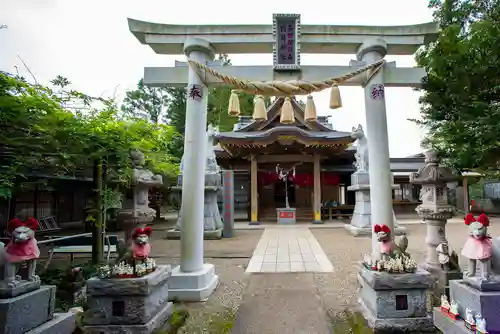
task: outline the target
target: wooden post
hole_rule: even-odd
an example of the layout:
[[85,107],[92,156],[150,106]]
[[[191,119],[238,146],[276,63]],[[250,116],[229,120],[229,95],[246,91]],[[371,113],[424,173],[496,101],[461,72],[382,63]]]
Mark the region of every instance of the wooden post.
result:
[[472,211],[469,202],[469,193],[468,178],[467,176],[463,176],[462,186],[463,188],[463,199],[464,211],[467,213],[471,211]]
[[320,172],[321,168],[320,163],[320,157],[318,154],[314,154],[314,160],[313,164],[314,176],[313,174],[314,179],[313,202],[314,219],[313,223],[318,224],[323,223],[321,219],[321,184],[320,179],[321,175]]
[[251,155],[251,218],[250,225],[257,225],[259,224],[258,217],[258,185],[257,172],[258,174],[257,161],[255,155]]
[[101,158],[95,162],[94,169],[93,177],[94,185],[94,199],[95,206],[94,210],[95,216],[95,220],[92,226],[92,263],[97,264],[101,263],[103,258],[103,237],[102,233],[103,225],[103,194],[102,190],[103,186],[103,163]]

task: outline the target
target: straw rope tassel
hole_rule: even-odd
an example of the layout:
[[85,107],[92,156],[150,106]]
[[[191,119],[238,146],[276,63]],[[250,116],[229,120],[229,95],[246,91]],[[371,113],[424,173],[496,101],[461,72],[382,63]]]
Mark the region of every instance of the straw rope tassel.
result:
[[228,114],[231,116],[239,116],[240,114],[240,107],[239,98],[237,93],[234,89],[233,91],[232,89],[228,105]]
[[342,107],[342,102],[339,88],[336,83],[334,83],[331,88],[330,95],[329,109],[337,109],[341,107]]
[[293,124],[295,120],[293,107],[291,102],[291,98],[290,97],[286,97],[281,109],[280,123],[285,124]]
[[312,96],[308,94],[307,98],[304,115],[305,115],[305,121],[310,121],[308,122],[315,121],[317,118],[317,116],[315,104]]
[[253,119],[256,121],[263,121],[267,120],[267,112],[265,103],[264,99],[262,95],[257,95],[254,100],[254,104]]

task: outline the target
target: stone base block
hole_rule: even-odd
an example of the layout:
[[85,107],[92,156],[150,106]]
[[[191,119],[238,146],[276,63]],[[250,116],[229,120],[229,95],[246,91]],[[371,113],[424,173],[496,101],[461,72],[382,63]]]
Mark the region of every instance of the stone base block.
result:
[[442,312],[438,306],[433,309],[433,318],[435,327],[440,330],[444,334],[469,334],[474,333],[465,327],[464,321],[460,319],[458,320],[454,320]]
[[152,319],[145,324],[139,325],[99,325],[85,326],[86,332],[90,334],[150,334],[163,327],[170,317],[173,311],[173,303],[167,302]]
[[52,319],[45,323],[25,333],[26,334],[70,334],[74,332],[76,328],[76,313],[70,313],[55,313]]
[[324,221],[320,220],[314,220],[313,219],[312,224],[324,224]]
[[[358,227],[351,224],[345,224],[344,226],[345,230],[355,237],[362,236],[371,236],[372,234],[372,228],[370,227],[362,228],[364,227]],[[407,231],[406,227],[399,226],[395,226],[394,230],[394,235],[396,236],[407,235]]]
[[360,293],[360,301],[361,311],[368,322],[369,326],[378,332],[403,331],[416,331],[425,332],[434,328],[431,317],[427,314],[427,306],[428,290],[434,285],[434,280],[431,274],[419,268],[416,273],[392,274],[368,270],[365,266],[361,265],[358,274],[358,280],[361,286]]
[[87,281],[87,285],[88,297],[87,301],[89,309],[85,314],[84,321],[86,325],[143,325],[149,322],[164,305],[168,300],[169,288],[167,284],[167,280],[170,275],[170,266],[158,266],[154,273],[138,278],[118,279],[105,279],[93,278]]
[[191,272],[187,273],[180,270],[180,266],[175,267],[172,271],[172,274],[169,280],[169,301],[179,301],[190,302],[203,301],[207,299],[217,287],[219,283],[219,278],[215,273],[215,267],[211,264],[204,264],[202,270],[195,272]]
[[38,289],[12,298],[0,299],[0,333],[21,334],[29,331],[41,325],[51,319],[54,313],[56,286],[42,286]]
[[465,276],[464,278],[463,276],[463,282],[468,285],[478,290],[483,291],[500,291],[500,278],[499,276],[495,276],[491,277],[487,280],[482,279],[479,277],[469,277]]
[[345,224],[344,226],[345,230],[355,237],[362,236],[370,236],[370,238],[372,234],[372,230],[371,227],[367,227],[365,228],[359,227],[349,224]]
[[250,220],[249,225],[260,225],[260,222],[258,221],[251,221]]
[[[219,229],[210,231],[205,230],[204,233],[204,240],[217,240],[222,238],[222,229]],[[172,229],[168,231],[167,232],[166,239],[173,240],[180,240],[181,238],[181,231],[177,229]]]
[[359,301],[361,314],[363,315],[367,322],[369,327],[373,329],[375,333],[411,333],[415,334],[426,333],[435,333],[435,328],[432,317],[428,315],[421,317],[395,318],[377,318],[368,308],[361,299]]
[[496,331],[500,331],[500,317],[498,316],[500,308],[500,291],[481,291],[470,286],[463,281],[455,280],[457,281],[450,281],[450,298],[458,303],[459,314],[461,315],[465,314],[466,308],[470,308],[474,314],[481,313],[487,324],[487,329],[489,333]]
[[13,297],[33,291],[41,287],[41,280],[35,281],[31,281],[23,280],[17,282],[16,286],[9,286],[5,281],[0,281],[0,298],[9,298]]

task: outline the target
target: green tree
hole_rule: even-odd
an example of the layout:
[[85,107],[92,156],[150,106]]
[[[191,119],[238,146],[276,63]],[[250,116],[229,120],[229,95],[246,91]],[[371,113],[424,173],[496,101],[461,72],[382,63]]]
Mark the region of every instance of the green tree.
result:
[[435,10],[434,17],[441,27],[436,41],[423,48],[417,55],[418,64],[426,68],[428,75],[423,82],[423,92],[420,124],[428,130],[428,134],[424,141],[426,145],[437,148],[449,164],[458,169],[473,169],[487,173],[497,173],[499,169],[500,145],[498,138],[500,131],[500,52],[500,0],[431,0],[429,6]]
[[165,88],[150,87],[144,84],[143,79],[138,82],[137,89],[126,92],[126,96],[122,102],[121,109],[124,115],[130,117],[143,118],[151,121],[157,124],[163,120],[165,108],[169,105],[170,100],[168,92]]

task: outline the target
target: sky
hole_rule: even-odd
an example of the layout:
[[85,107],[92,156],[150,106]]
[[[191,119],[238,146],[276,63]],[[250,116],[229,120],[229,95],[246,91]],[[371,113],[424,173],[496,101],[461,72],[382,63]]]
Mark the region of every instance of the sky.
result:
[[[172,56],[158,55],[146,45],[142,45],[128,30],[127,18],[170,24],[272,24],[272,13],[301,13],[301,24],[354,25],[409,25],[432,21],[431,11],[427,8],[428,0],[371,0],[341,1],[309,0],[305,2],[295,0],[283,1],[255,0],[236,5],[236,1],[224,0],[210,2],[198,0],[186,2],[151,0],[0,0],[0,25],[6,24],[9,28],[0,30],[0,70],[15,73],[16,69],[25,77],[30,77],[21,60],[25,62],[39,83],[47,83],[58,75],[66,76],[72,83],[71,87],[91,95],[122,98],[126,89],[132,89],[143,75],[143,68],[149,66],[173,66],[175,60],[185,61],[185,55]],[[419,118],[418,93],[409,88],[386,88],[386,97],[390,153],[391,157],[403,157],[421,152],[420,142],[424,132],[408,119]],[[347,131],[359,124],[365,127],[364,95],[361,87],[341,87],[343,109],[328,110],[329,91],[314,94],[318,115],[330,115],[330,121],[336,130]],[[308,55],[301,54],[301,65],[347,65],[354,55]],[[272,54],[262,55],[229,55],[234,65],[272,65]],[[386,56],[387,61],[396,61],[397,66],[404,67],[416,66],[412,56]]]

